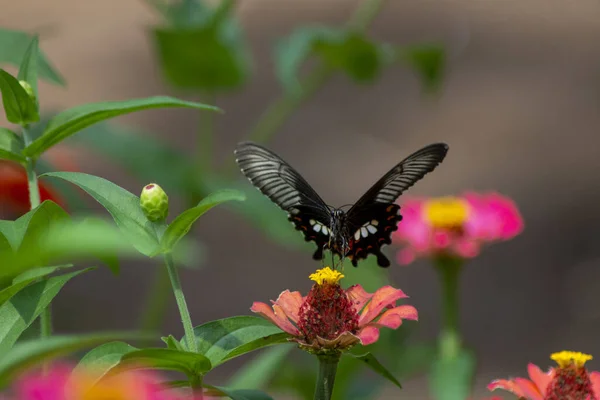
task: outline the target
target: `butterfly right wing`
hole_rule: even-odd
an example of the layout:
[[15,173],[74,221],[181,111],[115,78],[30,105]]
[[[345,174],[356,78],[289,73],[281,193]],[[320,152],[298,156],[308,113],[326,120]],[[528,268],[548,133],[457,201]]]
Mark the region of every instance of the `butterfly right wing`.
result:
[[240,142],[235,151],[236,161],[244,175],[249,179],[251,183],[274,203],[288,213],[288,218],[294,225],[296,229],[302,231],[306,241],[314,241],[317,246],[317,250],[312,257],[316,259],[322,259],[324,246],[328,244],[330,235],[329,228],[329,221],[330,217],[329,208],[320,197],[298,172],[273,152],[261,146],[251,142]]

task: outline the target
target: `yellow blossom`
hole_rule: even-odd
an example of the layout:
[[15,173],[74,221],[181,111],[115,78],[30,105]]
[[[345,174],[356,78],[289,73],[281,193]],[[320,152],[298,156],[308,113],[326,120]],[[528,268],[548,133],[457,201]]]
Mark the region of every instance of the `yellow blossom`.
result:
[[557,353],[553,353],[550,358],[556,362],[560,368],[564,368],[569,367],[572,363],[579,368],[583,367],[587,361],[592,360],[593,356],[579,352],[567,351],[562,351]]
[[469,212],[469,206],[467,202],[456,197],[443,197],[429,200],[424,204],[424,215],[431,225],[438,228],[460,228],[468,218]]
[[336,284],[345,276],[338,271],[333,270],[329,267],[322,268],[324,269],[319,269],[309,276],[309,279],[314,280],[318,285],[322,285],[325,283],[332,284]]

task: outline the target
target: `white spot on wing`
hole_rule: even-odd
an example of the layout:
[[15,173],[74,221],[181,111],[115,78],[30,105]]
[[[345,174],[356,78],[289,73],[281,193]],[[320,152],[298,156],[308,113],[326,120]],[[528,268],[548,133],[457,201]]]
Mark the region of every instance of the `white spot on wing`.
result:
[[316,221],[314,219],[310,219],[309,222],[311,226],[314,225],[315,225]]
[[369,233],[374,234],[377,232],[377,228],[376,227],[372,225],[369,225],[365,228],[367,229]]
[[356,231],[354,235],[355,240],[358,241],[360,239],[361,233],[360,229]]
[[379,222],[376,220],[372,220],[371,223],[373,226],[378,226]]
[[368,236],[368,232],[366,228],[365,227],[361,227],[360,231],[363,238],[366,238]]
[[327,227],[323,226],[322,225],[321,231],[324,235],[328,236],[329,235],[329,231]]
[[322,225],[319,224],[315,224],[313,228],[315,232],[320,232]]

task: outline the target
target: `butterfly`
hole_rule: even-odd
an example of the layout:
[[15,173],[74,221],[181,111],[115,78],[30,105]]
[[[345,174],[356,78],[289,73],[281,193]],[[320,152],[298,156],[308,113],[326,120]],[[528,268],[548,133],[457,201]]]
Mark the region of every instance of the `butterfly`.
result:
[[415,152],[396,165],[380,179],[347,211],[327,205],[299,173],[275,153],[260,145],[250,142],[240,142],[234,152],[238,166],[251,183],[279,207],[288,213],[288,218],[296,228],[303,233],[306,241],[314,241],[318,247],[312,259],[323,260],[323,250],[328,249],[342,259],[349,258],[355,268],[361,259],[366,259],[369,254],[376,255],[378,266],[387,268],[391,262],[381,251],[381,247],[391,243],[391,233],[397,230],[397,224],[401,221],[400,206],[395,202],[400,195],[440,164],[447,154],[448,146],[443,143],[431,144]]

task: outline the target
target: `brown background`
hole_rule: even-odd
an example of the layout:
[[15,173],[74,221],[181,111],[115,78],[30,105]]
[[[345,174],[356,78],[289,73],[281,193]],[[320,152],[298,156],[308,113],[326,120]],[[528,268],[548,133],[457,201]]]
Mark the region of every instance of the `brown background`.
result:
[[[287,122],[271,146],[302,172],[327,201],[335,205],[351,202],[391,165],[421,145],[442,140],[450,144],[451,150],[444,166],[411,190],[411,194],[436,195],[459,193],[464,190],[496,190],[515,199],[523,213],[527,229],[518,239],[489,248],[467,268],[462,281],[462,324],[466,339],[480,354],[479,394],[486,395],[484,387],[491,378],[525,374],[528,361],[547,367],[549,353],[569,348],[600,356],[600,319],[598,285],[600,262],[599,102],[600,98],[600,4],[592,0],[472,0],[424,1],[390,1],[370,30],[375,37],[398,44],[438,40],[447,44],[451,57],[443,91],[437,100],[423,97],[417,80],[405,67],[387,70],[381,80],[373,86],[356,86],[343,76],[337,77]],[[48,111],[87,102],[174,93],[163,83],[146,30],[158,19],[142,1],[30,0],[0,0],[0,23],[3,27],[42,32],[42,47],[69,82],[66,90],[42,84],[40,101]],[[220,210],[208,215],[196,232],[210,247],[207,269],[181,272],[194,321],[199,322],[245,313],[253,301],[274,298],[285,288],[305,290],[310,286],[306,276],[314,267],[305,254],[285,250],[264,239],[244,221]],[[268,102],[281,92],[273,76],[272,43],[298,25],[317,22],[343,23],[356,1],[306,1],[242,0],[237,9],[255,56],[253,80],[244,91],[216,100],[227,113],[218,120],[218,145],[220,157],[229,155],[236,141],[245,136]],[[154,265],[127,263],[118,279],[104,269],[80,278],[68,285],[57,299],[55,308],[56,328],[59,332],[134,328]],[[433,339],[438,327],[438,288],[434,273],[426,262],[394,268],[392,276],[420,311],[421,333]],[[146,112],[119,119],[121,123],[144,128],[167,139],[186,153],[195,135],[197,115],[187,110]],[[82,171],[103,175],[137,194],[142,184],[102,159],[79,156]],[[404,398],[424,398],[421,379],[405,383]],[[164,333],[182,334],[176,309],[172,305]],[[226,378],[228,371],[216,371],[216,377]],[[589,366],[600,370],[595,360]]]

